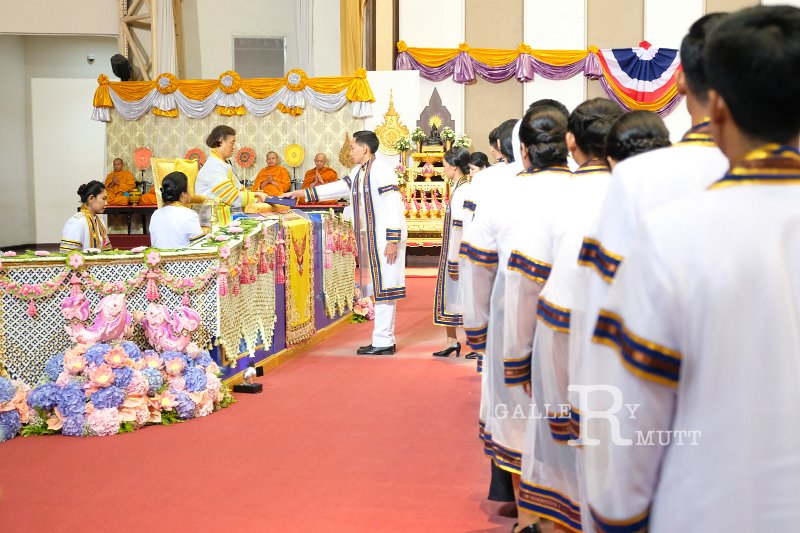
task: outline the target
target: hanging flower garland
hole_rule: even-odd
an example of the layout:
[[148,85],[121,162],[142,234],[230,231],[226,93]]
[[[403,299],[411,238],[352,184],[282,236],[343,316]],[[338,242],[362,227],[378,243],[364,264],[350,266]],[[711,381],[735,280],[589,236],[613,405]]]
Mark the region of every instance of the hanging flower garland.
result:
[[193,148],[188,150],[184,156],[184,159],[195,161],[197,161],[198,165],[198,169],[202,168],[206,161],[206,154],[199,148]]

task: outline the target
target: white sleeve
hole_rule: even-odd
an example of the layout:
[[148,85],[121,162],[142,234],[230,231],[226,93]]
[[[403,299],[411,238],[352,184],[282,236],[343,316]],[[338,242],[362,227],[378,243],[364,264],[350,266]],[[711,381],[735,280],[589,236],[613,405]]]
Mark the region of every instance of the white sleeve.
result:
[[498,267],[498,259],[496,231],[489,216],[490,210],[484,210],[481,216],[475,218],[463,240],[460,249],[461,267],[459,285],[470,288],[463,291],[462,309],[464,326],[468,344],[473,350],[482,351],[486,349],[491,296]]
[[332,200],[350,196],[351,183],[349,177],[347,177],[328,183],[322,185],[304,189],[305,195],[305,200],[310,203],[317,203],[321,201]]
[[190,211],[188,216],[182,221],[182,226],[181,231],[191,245],[197,242],[205,236],[200,225],[198,213]]
[[[645,529],[665,449],[656,439],[648,441],[656,432],[671,430],[675,406],[675,390],[679,381],[682,358],[679,348],[675,318],[680,314],[673,300],[673,287],[657,249],[647,232],[641,232],[640,237],[620,269],[601,311],[590,349],[584,361],[589,381],[580,397],[580,441],[585,459],[588,503],[600,530],[609,531],[624,526],[636,531]],[[638,405],[634,416],[621,406]],[[612,402],[618,406],[616,414],[608,408]],[[601,415],[612,413],[613,420]]]
[[64,253],[76,250],[83,250],[90,247],[88,229],[87,225],[83,217],[72,216],[66,222],[63,229],[60,244],[60,252]]

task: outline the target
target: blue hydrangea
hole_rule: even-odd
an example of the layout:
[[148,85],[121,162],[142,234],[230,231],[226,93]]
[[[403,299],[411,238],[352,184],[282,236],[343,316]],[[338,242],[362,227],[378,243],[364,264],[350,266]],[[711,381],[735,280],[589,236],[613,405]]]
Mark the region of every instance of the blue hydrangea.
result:
[[61,395],[61,389],[53,383],[48,383],[37,386],[30,392],[27,401],[28,405],[34,408],[49,410],[57,405]]
[[173,351],[164,351],[161,356],[165,363],[170,360],[177,358],[182,358],[187,364],[190,360],[190,357],[186,354],[181,352]]
[[64,354],[60,353],[55,355],[48,360],[45,365],[45,375],[52,381],[56,381],[59,375],[63,371],[64,363]]
[[83,391],[78,385],[71,384],[61,389],[58,407],[64,417],[68,417],[82,415],[85,413],[85,395]]
[[134,360],[138,360],[142,358],[142,355],[140,350],[136,344],[132,342],[128,341],[124,341],[120,344],[123,348],[128,357]]
[[80,437],[84,435],[85,418],[82,414],[77,416],[69,416],[64,418],[61,432],[63,435],[68,436]]
[[0,412],[0,442],[13,438],[20,431],[21,423],[19,412],[15,410],[10,410],[12,411]]
[[128,367],[122,367],[113,369],[114,377],[114,384],[119,387],[123,389],[127,388],[132,380],[134,374],[132,369]]
[[125,394],[123,390],[116,386],[112,385],[96,392],[91,395],[91,402],[97,409],[116,408],[124,402],[125,398]]
[[202,367],[204,368],[210,365],[213,361],[212,357],[207,352],[203,352],[195,361],[196,366]]
[[159,355],[156,351],[152,350],[145,350],[142,354],[143,357],[157,356]]
[[186,389],[190,392],[200,392],[206,389],[207,383],[207,378],[204,371],[199,368],[187,368],[184,375]]
[[162,375],[159,370],[149,367],[147,367],[141,371],[142,374],[148,382],[148,394],[155,394],[163,385],[163,379]]
[[10,380],[6,378],[0,377],[0,403],[6,402],[11,400],[14,396],[16,392],[16,387]]
[[95,344],[88,349],[85,354],[85,357],[88,363],[98,366],[104,362],[104,356],[111,350],[111,346],[107,344]]
[[172,390],[176,397],[177,402],[176,411],[180,419],[189,419],[194,417],[195,403],[185,392],[176,392]]

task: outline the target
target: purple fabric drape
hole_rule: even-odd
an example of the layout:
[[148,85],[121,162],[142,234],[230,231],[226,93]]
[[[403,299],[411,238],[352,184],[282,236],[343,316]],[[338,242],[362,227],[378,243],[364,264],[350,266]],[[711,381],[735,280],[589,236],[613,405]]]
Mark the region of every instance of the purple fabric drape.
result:
[[[467,52],[461,52],[452,60],[438,67],[427,67],[416,61],[408,51],[397,54],[396,70],[417,70],[423,78],[433,81],[441,81],[450,77],[457,83],[465,84],[475,82],[476,76],[493,83],[500,83],[513,77],[520,82],[529,82],[534,80],[537,74],[549,80],[565,80],[581,74],[590,79],[599,79],[606,95],[625,109],[631,110],[616,94],[604,75],[602,66],[596,54],[591,52],[583,59],[571,64],[560,66],[553,66],[538,60],[525,52],[509,64],[498,67],[493,67],[475,60]],[[677,94],[666,105],[656,112],[662,117],[668,116],[682,100],[682,96]]]

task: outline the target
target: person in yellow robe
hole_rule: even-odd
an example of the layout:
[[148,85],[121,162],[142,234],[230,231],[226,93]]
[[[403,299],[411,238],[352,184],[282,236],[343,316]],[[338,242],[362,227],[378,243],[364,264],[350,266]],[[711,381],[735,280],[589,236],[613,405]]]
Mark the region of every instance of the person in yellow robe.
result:
[[286,168],[279,165],[279,161],[278,154],[271,150],[266,157],[267,166],[259,171],[255,181],[250,190],[256,192],[263,192],[270,196],[279,196],[284,193],[289,191],[291,184],[291,179]]
[[[332,168],[326,166],[328,161],[327,156],[323,153],[319,153],[315,155],[314,161],[315,167],[307,171],[304,178],[302,189],[314,187],[335,181],[339,178],[337,174]],[[329,201],[322,201],[317,203],[324,204],[329,204],[336,203],[336,199]],[[302,198],[299,203],[307,203]]]
[[133,191],[136,187],[135,179],[129,171],[123,169],[124,165],[122,158],[116,158],[113,162],[113,171],[107,175],[104,183],[108,197],[107,200],[107,205],[114,206],[127,206],[129,203],[129,198],[124,194]]

